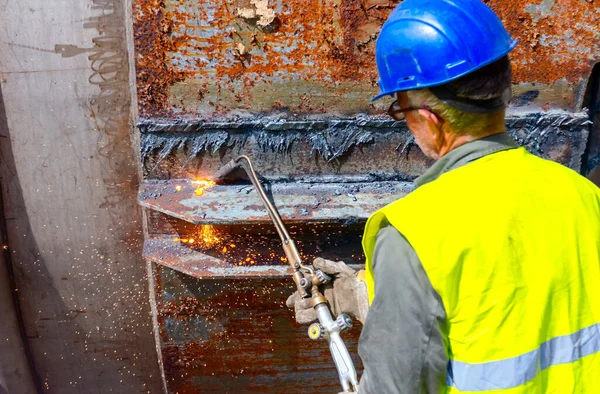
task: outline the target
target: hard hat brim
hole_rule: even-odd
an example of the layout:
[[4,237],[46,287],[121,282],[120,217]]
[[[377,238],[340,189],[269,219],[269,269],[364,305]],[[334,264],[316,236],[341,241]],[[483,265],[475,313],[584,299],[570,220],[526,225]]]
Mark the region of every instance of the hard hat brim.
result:
[[392,96],[396,93],[413,90],[418,90],[438,86],[443,85],[450,82],[460,78],[486,66],[500,59],[509,53],[515,48],[518,43],[518,39],[513,39],[509,47],[505,51],[501,52],[498,56],[471,69],[466,72],[456,75],[451,78],[434,83],[417,85],[404,88],[400,88],[380,93],[371,99],[371,102],[377,101],[385,96]]

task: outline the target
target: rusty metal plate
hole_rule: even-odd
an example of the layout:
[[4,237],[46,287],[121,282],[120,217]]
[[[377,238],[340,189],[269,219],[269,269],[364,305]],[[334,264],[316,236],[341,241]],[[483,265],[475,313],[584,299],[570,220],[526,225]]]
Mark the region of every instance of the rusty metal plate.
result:
[[[284,281],[280,278],[245,280],[200,280],[167,268],[158,266],[155,272],[157,287],[156,301],[164,369],[169,393],[187,394],[198,393],[336,393],[339,389],[339,382],[326,341],[313,341],[307,338],[306,327],[294,323],[293,312],[285,306],[285,299],[294,291],[292,280]],[[359,372],[363,369],[356,349],[361,327],[357,326],[342,334]]]
[[499,15],[509,32],[519,40],[519,44],[511,54],[513,65],[513,82],[519,86],[519,94],[527,89],[540,94],[533,100],[543,111],[550,108],[579,109],[582,103],[584,91],[593,67],[600,59],[600,33],[597,28],[600,24],[600,12],[597,4],[593,1],[564,0],[484,0]]
[[[140,115],[147,117],[180,117],[210,119],[230,119],[253,116],[257,113],[285,113],[292,117],[305,117],[313,113],[325,118],[362,112],[381,113],[385,104],[372,105],[369,100],[377,91],[377,75],[374,59],[374,44],[381,26],[398,1],[368,0],[271,0],[259,3],[265,7],[258,7],[249,0],[134,0],[134,27],[138,101]],[[582,92],[594,64],[600,58],[599,37],[600,14],[595,2],[579,0],[487,0],[488,4],[495,10],[519,44],[512,55],[518,105],[529,105],[537,110],[556,108],[575,110],[581,106]]]
[[[269,277],[291,278],[293,271],[288,265],[280,264],[274,264],[270,261],[262,261],[253,255],[251,262],[246,262],[246,258],[242,258],[240,262],[236,260],[224,259],[207,254],[215,251],[201,252],[185,244],[174,242],[172,237],[146,240],[144,246],[144,257],[156,264],[162,265],[199,279],[245,279]],[[283,250],[279,249],[272,249],[273,260],[280,262],[283,257]],[[363,269],[364,265],[358,264],[348,264],[353,268],[357,270]],[[310,263],[314,255],[309,257],[303,253],[303,257]],[[244,248],[245,244],[237,244],[238,249]],[[330,257],[326,251],[320,256]],[[362,260],[362,256],[357,256],[354,260]],[[360,238],[355,244],[360,247]],[[256,266],[254,258],[259,262]]]
[[[359,220],[365,220],[375,211],[405,195],[412,190],[412,184],[405,182],[380,182],[347,184],[337,183],[308,184],[296,183],[276,183],[267,188],[283,220],[293,222],[353,222]],[[270,222],[270,218],[253,187],[244,185],[230,186],[219,185],[209,188],[200,196],[195,195],[195,185],[189,180],[173,180],[169,181],[148,181],[140,185],[139,202],[143,206],[195,224],[233,224],[238,225],[247,223]]]

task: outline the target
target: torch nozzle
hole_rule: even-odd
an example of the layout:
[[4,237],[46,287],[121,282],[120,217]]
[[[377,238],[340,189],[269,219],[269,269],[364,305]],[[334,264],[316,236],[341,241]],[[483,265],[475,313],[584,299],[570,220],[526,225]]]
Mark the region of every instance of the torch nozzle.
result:
[[237,158],[231,160],[224,165],[214,174],[213,179],[215,182],[224,178],[234,170],[238,167],[238,163]]

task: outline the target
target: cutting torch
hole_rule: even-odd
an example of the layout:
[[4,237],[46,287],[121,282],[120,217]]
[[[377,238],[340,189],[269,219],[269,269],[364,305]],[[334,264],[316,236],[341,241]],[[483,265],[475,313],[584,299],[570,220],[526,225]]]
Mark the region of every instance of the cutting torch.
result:
[[279,214],[267,196],[261,184],[250,160],[247,156],[241,155],[227,163],[218,170],[213,179],[216,181],[224,178],[237,168],[241,168],[245,171],[267,211],[274,225],[281,240],[284,252],[293,271],[292,277],[299,293],[302,298],[310,299],[318,317],[318,322],[312,323],[308,329],[308,337],[314,340],[325,338],[328,342],[330,351],[338,373],[343,392],[348,393],[356,393],[358,389],[358,381],[355,367],[346,346],[341,337],[340,333],[352,326],[352,321],[347,314],[341,314],[334,319],[327,298],[319,291],[319,286],[329,283],[333,279],[322,271],[308,265],[303,265],[298,249],[287,231]]

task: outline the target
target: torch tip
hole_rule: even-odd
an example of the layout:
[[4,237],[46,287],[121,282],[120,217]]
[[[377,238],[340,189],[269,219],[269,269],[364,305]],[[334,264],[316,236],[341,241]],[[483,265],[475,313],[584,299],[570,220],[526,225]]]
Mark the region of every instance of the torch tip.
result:
[[234,170],[238,165],[236,159],[233,159],[228,162],[224,165],[213,175],[212,180],[215,181],[215,182],[224,178]]

